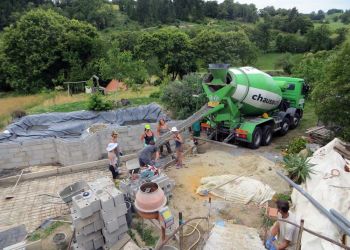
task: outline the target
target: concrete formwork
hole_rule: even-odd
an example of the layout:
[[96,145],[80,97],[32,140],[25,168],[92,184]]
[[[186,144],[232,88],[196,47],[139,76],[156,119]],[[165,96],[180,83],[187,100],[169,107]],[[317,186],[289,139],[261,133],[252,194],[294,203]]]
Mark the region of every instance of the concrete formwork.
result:
[[[116,127],[112,126],[100,130],[92,134],[85,133],[80,138],[76,139],[49,138],[39,139],[27,139],[21,142],[12,142],[0,143],[0,170],[18,168],[36,165],[44,165],[59,164],[66,166],[99,160],[105,158],[107,153],[105,149],[110,139],[111,131],[116,130],[119,134],[119,143],[124,154],[128,154],[136,152],[144,146],[140,141],[140,136],[144,129],[144,124],[137,125],[123,126]],[[175,126],[181,121],[170,121],[169,126]],[[152,123],[151,126],[154,132],[156,131],[156,123]]]

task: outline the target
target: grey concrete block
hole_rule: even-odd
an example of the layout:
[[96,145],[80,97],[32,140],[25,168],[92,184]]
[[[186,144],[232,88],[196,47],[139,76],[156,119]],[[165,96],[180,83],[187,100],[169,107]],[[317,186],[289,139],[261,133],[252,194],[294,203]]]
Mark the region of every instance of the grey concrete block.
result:
[[107,212],[114,209],[114,201],[110,194],[103,189],[104,190],[97,190],[96,193],[97,196],[100,200],[102,209]]
[[101,216],[105,223],[106,222],[111,220],[111,218],[117,218],[126,214],[127,212],[126,204],[125,203],[121,205],[119,205],[116,207],[117,208],[110,211],[107,212],[103,210],[101,210]]
[[110,186],[105,188],[106,192],[112,197],[114,202],[114,206],[116,206],[124,203],[124,196],[122,192],[116,188]]
[[98,220],[94,222],[94,227],[95,231],[101,230],[104,226],[104,222],[101,220],[103,219],[99,220]]
[[91,190],[87,190],[90,194],[90,196],[84,198],[82,194],[77,195],[72,198],[73,208],[77,211],[77,215],[81,218],[84,219],[90,216],[95,212],[99,211],[101,209],[101,205],[100,201],[96,196]]
[[82,249],[89,250],[95,250],[94,245],[94,241],[92,240],[88,240],[90,241],[87,241],[83,243],[79,244],[84,248]]
[[93,240],[94,245],[94,249],[99,249],[103,247],[104,243],[104,239],[101,235],[101,237]]
[[[75,210],[71,213],[73,225],[77,231],[79,231],[84,227],[92,223],[96,223],[99,221],[103,222],[102,221],[99,212],[95,212],[92,216],[89,217],[84,219],[80,218]],[[96,229],[95,231],[97,231]]]
[[112,220],[105,223],[107,232],[109,233],[113,233],[114,232],[120,228],[122,228],[127,224],[125,215],[115,219],[113,218],[111,218]]
[[89,242],[99,238],[102,237],[102,232],[100,231],[96,231],[98,232],[94,232],[86,236],[81,232],[76,232],[76,239],[77,243],[81,245],[86,243],[91,244],[87,242]]
[[94,223],[92,223],[82,228],[81,232],[86,236],[94,232],[95,232],[95,230]]

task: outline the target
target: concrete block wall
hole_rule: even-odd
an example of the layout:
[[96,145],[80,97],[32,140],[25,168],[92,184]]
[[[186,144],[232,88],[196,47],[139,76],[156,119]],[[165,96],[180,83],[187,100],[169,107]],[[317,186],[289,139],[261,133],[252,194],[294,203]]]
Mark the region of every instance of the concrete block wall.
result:
[[[22,142],[14,142],[0,143],[0,171],[3,169],[10,169],[36,165],[46,165],[59,163],[65,166],[94,161],[106,158],[107,156],[106,147],[110,140],[111,132],[115,129],[119,134],[118,142],[124,155],[137,152],[143,148],[140,137],[144,130],[144,124],[137,125],[120,126],[118,127],[112,125],[93,134],[83,134],[80,138],[74,139],[51,138],[37,139],[27,139]],[[170,121],[169,127],[175,126],[181,121]],[[156,132],[157,123],[151,123],[152,131]],[[188,132],[184,132],[183,136],[188,138]]]
[[83,249],[87,250],[94,249],[109,249],[111,248],[125,237],[128,230],[126,215],[127,211],[123,193],[114,187],[113,182],[107,178],[101,178],[89,183],[90,190],[86,193],[75,196],[73,198],[71,213],[73,223],[76,233],[76,241],[72,249]]
[[27,166],[51,164],[58,163],[58,157],[55,142],[54,144],[54,139],[42,139],[38,140],[35,139],[31,140],[27,140],[22,142],[18,142],[0,143],[0,169],[8,169]]

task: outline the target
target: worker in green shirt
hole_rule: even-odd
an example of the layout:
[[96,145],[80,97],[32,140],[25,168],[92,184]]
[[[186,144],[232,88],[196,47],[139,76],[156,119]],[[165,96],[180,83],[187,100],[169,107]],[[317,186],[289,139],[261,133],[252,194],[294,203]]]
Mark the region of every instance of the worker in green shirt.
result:
[[[193,123],[191,129],[192,127],[192,133],[193,137],[197,137],[201,136],[200,135],[201,129],[200,121],[195,121],[197,122]],[[198,143],[198,141],[194,138],[193,139],[193,141],[196,146]]]

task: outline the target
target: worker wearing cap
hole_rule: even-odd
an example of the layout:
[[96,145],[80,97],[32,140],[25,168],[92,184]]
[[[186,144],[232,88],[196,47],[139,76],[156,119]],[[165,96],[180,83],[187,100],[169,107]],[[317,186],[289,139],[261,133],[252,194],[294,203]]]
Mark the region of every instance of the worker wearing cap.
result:
[[144,147],[138,156],[139,162],[141,168],[150,166],[154,165],[152,160],[156,161],[158,160],[160,156],[159,152],[158,147],[155,146],[155,142],[154,141],[150,141],[150,144]]
[[[266,247],[271,250],[295,250],[297,241],[298,233],[298,228],[293,225],[286,222],[280,221],[276,221],[272,227],[270,231],[270,238],[266,242]],[[277,202],[278,215],[277,218],[286,220],[291,222],[297,224],[295,216],[289,210],[289,204],[287,201],[279,200]],[[278,240],[276,242],[276,236],[278,236]]]
[[144,146],[145,146],[149,145],[151,141],[155,142],[156,141],[153,131],[152,132],[150,124],[146,124],[145,127],[144,132],[141,136],[141,138],[140,138],[143,143],[144,141]]
[[171,131],[173,134],[173,138],[175,142],[176,158],[176,168],[180,168],[182,167],[183,149],[183,139],[179,132],[179,131],[176,127],[172,127]]

